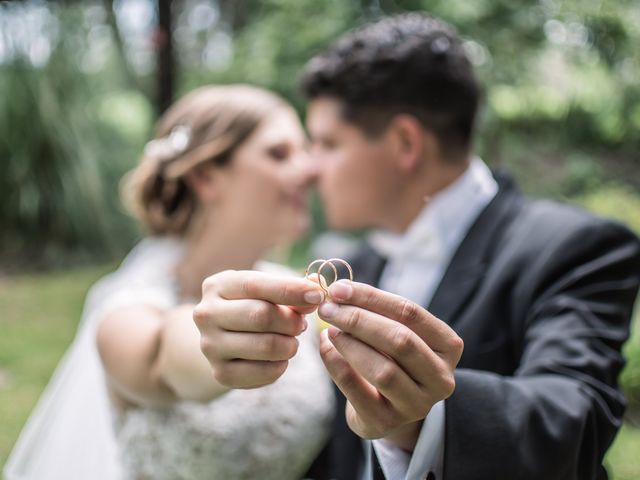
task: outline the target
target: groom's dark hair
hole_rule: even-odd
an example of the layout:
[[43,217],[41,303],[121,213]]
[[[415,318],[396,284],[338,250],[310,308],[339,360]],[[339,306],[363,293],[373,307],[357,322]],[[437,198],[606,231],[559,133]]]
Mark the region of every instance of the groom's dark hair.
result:
[[452,153],[470,150],[480,95],[480,88],[457,32],[447,23],[426,14],[411,13],[384,18],[345,35],[309,61],[305,67],[301,83],[303,94],[310,100],[325,97],[334,98],[342,104],[344,118],[374,136],[383,130],[394,115],[404,113],[414,115],[425,128],[433,132],[445,151]]

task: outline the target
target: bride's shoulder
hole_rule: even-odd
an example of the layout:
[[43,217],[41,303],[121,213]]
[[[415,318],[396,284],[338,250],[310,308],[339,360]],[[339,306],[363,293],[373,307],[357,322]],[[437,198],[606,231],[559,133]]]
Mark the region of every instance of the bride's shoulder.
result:
[[160,305],[170,300],[166,292],[171,292],[172,287],[173,269],[183,250],[183,242],[171,237],[148,237],[143,239],[131,249],[117,269],[98,280],[89,290],[85,305],[85,312],[100,310],[106,305],[114,306],[119,304],[153,300],[154,305],[160,299]]

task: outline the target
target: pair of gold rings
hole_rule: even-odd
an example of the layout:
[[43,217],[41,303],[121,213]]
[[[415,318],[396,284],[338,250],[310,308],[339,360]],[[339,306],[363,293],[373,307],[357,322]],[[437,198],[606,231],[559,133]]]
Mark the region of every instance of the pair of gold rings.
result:
[[[329,265],[333,271],[334,277],[332,283],[338,280],[338,270],[335,264],[336,262],[345,266],[348,272],[349,280],[353,282],[353,271],[349,263],[342,259],[338,258],[333,258],[329,259],[318,259],[311,262],[307,267],[305,271],[305,278],[309,278],[310,274],[316,273],[318,276],[318,282],[327,297],[329,296],[328,285],[322,275],[323,270]],[[314,273],[313,267],[318,264],[320,265]]]

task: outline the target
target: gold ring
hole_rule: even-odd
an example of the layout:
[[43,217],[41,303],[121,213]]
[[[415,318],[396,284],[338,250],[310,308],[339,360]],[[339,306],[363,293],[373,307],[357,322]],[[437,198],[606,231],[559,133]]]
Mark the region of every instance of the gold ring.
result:
[[[311,262],[307,267],[305,271],[305,278],[309,278],[313,266],[319,263],[325,266],[326,260],[324,259],[318,259]],[[327,297],[328,293],[328,290],[325,285],[326,285],[326,280],[324,283],[320,274],[320,267],[316,272],[318,275],[318,281],[319,285]],[[336,268],[334,264],[330,263],[334,273],[334,279],[331,283],[335,282],[338,277],[338,273]]]
[[[332,269],[337,272],[336,266],[335,268],[334,262],[339,262],[345,266],[349,273],[349,280],[353,282],[353,271],[350,265],[345,260],[338,258],[333,258],[324,261],[318,269],[318,274],[321,278],[321,273],[323,269],[327,264],[331,265]],[[327,287],[326,292],[327,298],[331,298]],[[337,274],[333,281],[337,281]]]
[[[349,273],[349,280],[353,282],[353,272],[352,268],[349,263],[342,259],[338,258],[330,258],[332,259],[325,260],[318,269],[318,273],[320,276],[324,267],[328,264],[330,264],[335,272],[337,272],[334,262],[339,262],[345,266]],[[335,274],[334,283],[337,279],[337,273]]]

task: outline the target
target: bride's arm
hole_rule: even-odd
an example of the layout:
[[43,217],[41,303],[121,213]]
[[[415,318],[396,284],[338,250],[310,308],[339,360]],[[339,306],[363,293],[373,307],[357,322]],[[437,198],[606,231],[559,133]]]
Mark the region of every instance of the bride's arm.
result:
[[107,374],[109,386],[119,404],[145,406],[168,406],[179,400],[209,401],[229,390],[215,381],[210,364],[200,350],[200,334],[192,319],[193,305],[183,305],[168,311],[142,305],[123,307],[110,313],[100,322],[97,333],[98,349]]

